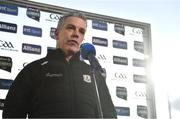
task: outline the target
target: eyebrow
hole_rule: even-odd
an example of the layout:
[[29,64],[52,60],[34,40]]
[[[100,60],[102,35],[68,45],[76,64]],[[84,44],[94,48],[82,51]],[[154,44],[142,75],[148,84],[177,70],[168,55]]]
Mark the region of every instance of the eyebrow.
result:
[[[82,29],[84,33],[86,30],[86,28],[81,27],[77,27],[80,28],[78,29],[82,31]],[[65,26],[70,27],[68,26],[73,27],[78,28],[73,24],[68,24]]]

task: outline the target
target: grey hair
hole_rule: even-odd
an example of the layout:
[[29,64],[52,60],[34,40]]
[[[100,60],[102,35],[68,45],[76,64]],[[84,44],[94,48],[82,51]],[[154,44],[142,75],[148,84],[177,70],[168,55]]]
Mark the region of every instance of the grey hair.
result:
[[87,19],[85,15],[84,14],[77,11],[73,12],[71,12],[62,16],[63,17],[60,17],[57,27],[57,29],[61,28],[64,24],[64,21],[69,17],[76,17],[80,18],[86,22],[86,26],[87,24]]

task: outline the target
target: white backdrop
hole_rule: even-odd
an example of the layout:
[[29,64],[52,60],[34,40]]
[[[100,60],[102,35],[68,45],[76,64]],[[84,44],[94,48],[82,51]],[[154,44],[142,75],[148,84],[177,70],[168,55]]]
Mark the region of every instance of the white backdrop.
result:
[[[102,66],[106,69],[107,75],[106,81],[110,91],[113,101],[118,113],[118,117],[122,119],[127,119],[134,118],[139,119],[147,116],[147,107],[146,88],[146,84],[140,80],[144,80],[144,78],[138,80],[142,82],[135,82],[135,78],[133,78],[134,74],[145,76],[146,74],[146,67],[141,65],[145,64],[144,60],[145,56],[142,52],[136,50],[134,45],[136,41],[143,44],[143,29],[139,28],[131,27],[127,25],[123,27],[124,31],[124,34],[117,33],[114,28],[115,24],[111,23],[107,23],[100,21],[93,21],[89,19],[88,22],[88,30],[86,34],[84,42],[88,42],[94,44],[97,52],[96,56]],[[31,62],[42,57],[46,56],[48,47],[55,47],[55,40],[50,36],[50,32],[51,28],[55,28],[57,24],[58,19],[61,15],[49,12],[40,11],[40,20],[38,21],[26,15],[27,8],[22,8],[18,7],[18,15],[7,14],[9,13],[3,13],[3,9],[0,13],[1,18],[0,22],[3,22],[17,25],[17,33],[12,33],[1,30],[0,33],[0,56],[6,57],[10,57],[12,60],[12,67],[11,72],[5,71],[7,70],[0,69],[0,79],[9,79],[14,80],[16,76],[23,67],[23,65]],[[24,53],[22,45],[23,43],[33,45],[32,47],[37,46],[41,47],[40,54]],[[42,35],[40,32],[39,36],[33,36],[32,34],[37,35],[32,29],[28,31],[32,35],[27,35],[23,33],[24,26],[26,26],[41,29],[42,31]],[[0,89],[0,99],[5,99],[8,89]],[[120,48],[115,48],[113,45],[113,40],[119,42],[115,44]],[[135,46],[141,50],[142,50],[143,46],[144,45]],[[1,7],[6,7],[6,11],[11,8],[8,6],[1,6]],[[125,44],[127,44],[127,49],[121,47],[125,47]],[[106,38],[106,42],[101,40]],[[93,29],[93,25],[97,27]],[[2,25],[1,23],[1,29],[3,29]],[[108,46],[101,46],[105,44]],[[34,14],[38,14],[36,11]],[[94,36],[97,39],[93,39]],[[122,46],[122,42],[125,43]],[[136,58],[139,61],[135,61]],[[112,57],[117,57],[116,59]]]

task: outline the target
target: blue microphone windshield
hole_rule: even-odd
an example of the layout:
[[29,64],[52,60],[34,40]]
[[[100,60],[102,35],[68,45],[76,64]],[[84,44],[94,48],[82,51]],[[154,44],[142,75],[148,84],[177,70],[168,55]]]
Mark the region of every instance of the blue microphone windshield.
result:
[[83,43],[82,45],[81,43],[80,49],[80,53],[83,59],[89,60],[88,59],[89,54],[90,55],[94,55],[95,56],[96,55],[96,51],[94,46],[92,44],[88,43]]

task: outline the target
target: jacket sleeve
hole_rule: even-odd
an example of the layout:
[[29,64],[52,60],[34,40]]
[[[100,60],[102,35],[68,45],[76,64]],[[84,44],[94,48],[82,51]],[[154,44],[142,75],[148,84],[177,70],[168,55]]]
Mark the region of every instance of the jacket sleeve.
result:
[[98,86],[98,88],[100,99],[102,110],[104,119],[105,118],[117,118],[117,114],[112,100],[111,98],[111,94],[110,96],[109,90],[107,86],[105,77],[103,76],[99,73],[96,74],[96,79]]
[[29,74],[30,72],[28,68],[24,68],[17,76],[13,82],[9,90],[5,100],[5,108],[4,106],[2,117],[5,118],[12,118],[10,117],[17,118],[26,118],[29,109],[31,94],[31,88],[30,88],[32,84],[31,83]]

